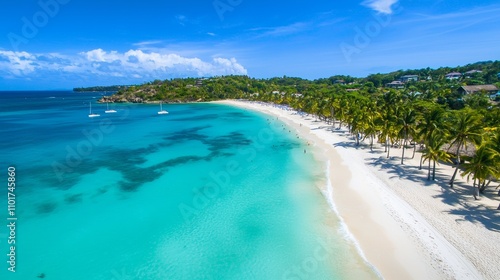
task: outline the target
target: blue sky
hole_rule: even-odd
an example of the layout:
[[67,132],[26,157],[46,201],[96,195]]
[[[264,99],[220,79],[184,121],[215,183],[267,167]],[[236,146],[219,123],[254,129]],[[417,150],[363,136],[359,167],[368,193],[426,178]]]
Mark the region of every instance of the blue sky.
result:
[[203,0],[168,1],[152,0],[131,1],[63,0],[19,0],[0,2],[0,90],[33,89],[66,89],[83,86],[141,83],[158,79],[236,74],[243,74],[259,78],[264,78],[287,75],[312,79],[341,74],[362,77],[372,73],[428,67],[455,66],[486,60],[498,60],[500,56],[500,3],[496,1],[472,1],[450,0],[433,1],[387,0],[317,1]]

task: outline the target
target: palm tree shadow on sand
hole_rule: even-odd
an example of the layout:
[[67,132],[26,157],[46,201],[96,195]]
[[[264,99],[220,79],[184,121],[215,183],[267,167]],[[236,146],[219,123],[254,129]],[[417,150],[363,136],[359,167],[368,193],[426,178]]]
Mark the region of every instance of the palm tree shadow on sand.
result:
[[[434,185],[441,187],[441,193],[432,197],[439,199],[444,203],[457,208],[445,212],[458,217],[455,219],[458,223],[461,221],[468,221],[474,223],[482,223],[486,229],[500,233],[500,212],[490,208],[480,205],[471,205],[466,201],[472,198],[473,191],[470,184],[456,180],[454,189],[449,187],[449,175],[436,170],[436,181],[427,180],[427,168],[425,165],[420,171],[418,166],[400,165],[397,162],[397,156],[393,159],[387,159],[383,156],[379,157],[374,157],[366,159],[366,164],[378,167],[380,171],[385,172],[392,175],[390,179],[398,178],[420,183],[427,187]],[[490,188],[481,195],[493,200],[498,200],[497,192],[494,188]]]
[[[427,186],[431,185],[436,183],[436,181],[426,181],[425,169],[419,170],[418,166],[404,165],[399,165],[397,157],[392,157],[389,159],[385,158],[385,152],[382,156],[369,158],[365,160],[367,165],[378,167],[380,171],[386,172],[391,175],[390,179],[394,179],[398,178],[408,180],[414,182],[423,183]],[[441,180],[438,175],[438,173],[436,173],[437,180]]]
[[499,213],[480,205],[476,205],[472,206],[465,206],[460,209],[454,209],[446,212],[463,218],[456,219],[457,222],[460,223],[460,221],[468,221],[474,223],[481,223],[486,229],[500,233],[500,215]]

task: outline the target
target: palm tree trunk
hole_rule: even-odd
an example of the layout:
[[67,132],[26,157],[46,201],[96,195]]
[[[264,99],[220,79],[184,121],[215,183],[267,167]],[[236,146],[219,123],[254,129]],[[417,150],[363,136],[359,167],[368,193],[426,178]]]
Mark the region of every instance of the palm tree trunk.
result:
[[429,158],[428,169],[428,176],[427,180],[430,181],[431,177],[431,161]]
[[479,193],[483,194],[485,190],[487,185],[486,184],[486,179],[481,185],[479,189]]
[[335,115],[335,111],[332,105],[330,113],[331,113],[332,128],[333,126],[334,128],[335,122],[335,117],[334,113]]
[[404,154],[405,152],[406,140],[407,142],[406,137],[403,142],[402,152],[401,163],[402,165],[404,160]]
[[412,157],[411,159],[414,159],[416,151],[416,143],[414,140],[414,147]]
[[434,182],[435,178],[436,166],[436,162],[434,159],[433,164],[433,172],[432,179]]
[[450,181],[450,188],[453,188],[454,184],[454,181],[460,165],[460,144],[458,144],[457,151],[457,161],[455,170],[452,177]]
[[492,177],[491,176],[488,180],[488,184],[487,182],[486,187],[489,186],[492,181]]
[[423,169],[422,168],[423,160],[423,153],[421,154],[420,163],[419,170]]
[[390,156],[390,147],[389,142],[390,140],[388,136],[387,139],[387,143],[386,141],[387,149],[387,158],[391,157]]
[[370,137],[371,141],[370,142],[370,150],[373,151],[373,139],[374,141],[373,137],[374,138],[372,134]]
[[[453,188],[454,186],[454,181],[460,165],[461,164],[457,163],[455,170],[449,184],[450,184],[450,188]],[[460,158],[456,159],[459,160],[459,159]]]
[[476,189],[476,178],[474,178],[473,185],[473,195],[475,200],[478,200],[477,196],[479,195],[479,191],[477,187]]

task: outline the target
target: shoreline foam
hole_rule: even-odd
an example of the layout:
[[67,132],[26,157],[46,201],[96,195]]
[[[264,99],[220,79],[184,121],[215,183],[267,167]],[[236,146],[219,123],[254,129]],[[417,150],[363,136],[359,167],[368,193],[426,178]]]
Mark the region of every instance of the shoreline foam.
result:
[[[500,234],[477,223],[469,221],[467,215],[474,215],[474,212],[453,216],[449,212],[459,210],[473,203],[481,207],[497,204],[496,200],[488,201],[485,197],[482,204],[460,194],[450,194],[460,201],[457,206],[442,202],[437,196],[449,196],[439,184],[426,182],[421,171],[408,168],[403,172],[410,172],[413,177],[399,178],[397,161],[385,160],[385,155],[376,149],[372,152],[367,149],[355,148],[351,139],[340,130],[333,131],[329,125],[268,104],[239,101],[224,101],[220,103],[257,111],[278,117],[292,127],[318,150],[316,153],[319,160],[331,160],[330,178],[334,195],[333,200],[339,214],[349,232],[360,246],[362,254],[385,279],[494,279],[500,272],[495,260],[499,258]],[[439,165],[439,172],[448,174],[453,171]],[[418,159],[406,159],[408,166],[418,164]],[[498,218],[498,213],[491,211],[492,219]],[[322,190],[328,200],[328,190]],[[415,179],[422,176],[422,180]]]
[[334,200],[333,201],[334,193],[333,186],[330,173],[331,165],[331,160],[328,159],[326,163],[326,171],[325,173],[327,177],[326,190],[323,192],[327,192],[326,193],[325,197],[329,206],[338,218],[340,221],[342,235],[350,242],[352,243],[356,250],[356,251],[360,256],[368,267],[381,279],[383,279],[381,272],[370,262],[364,253],[361,246],[354,236],[349,230],[347,225],[343,218],[340,214],[338,210]]

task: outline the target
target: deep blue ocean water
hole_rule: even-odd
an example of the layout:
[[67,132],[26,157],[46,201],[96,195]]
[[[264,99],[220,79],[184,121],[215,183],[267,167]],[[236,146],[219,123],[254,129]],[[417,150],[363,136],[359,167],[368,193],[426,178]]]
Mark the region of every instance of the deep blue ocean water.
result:
[[[308,147],[280,121],[265,115],[219,104],[163,104],[169,115],[158,115],[159,105],[109,104],[118,113],[105,115],[106,105],[96,103],[102,93],[77,93],[62,91],[47,92],[0,92],[0,165],[4,189],[0,193],[0,222],[8,225],[7,171],[10,166],[16,168],[15,211],[16,222],[15,237],[15,273],[9,271],[9,230],[7,226],[0,227],[0,253],[5,258],[0,270],[0,279],[66,279],[371,279],[377,277],[359,255],[351,241],[345,236],[341,223],[329,207],[316,184],[324,182],[325,168],[303,150]],[[88,118],[90,101],[93,111],[102,115],[96,118]]]

